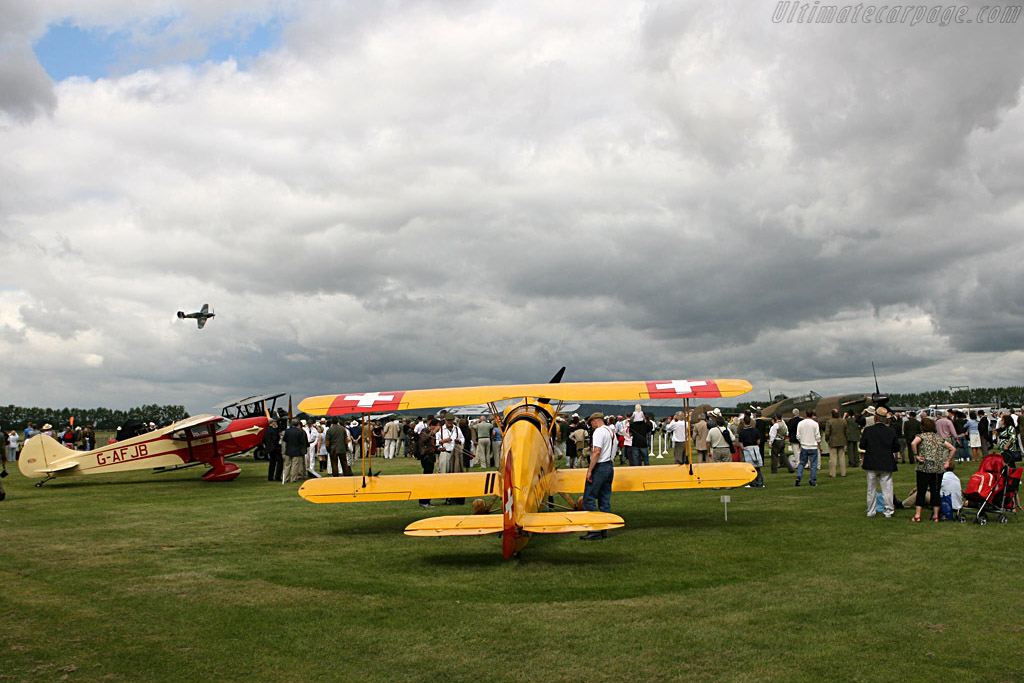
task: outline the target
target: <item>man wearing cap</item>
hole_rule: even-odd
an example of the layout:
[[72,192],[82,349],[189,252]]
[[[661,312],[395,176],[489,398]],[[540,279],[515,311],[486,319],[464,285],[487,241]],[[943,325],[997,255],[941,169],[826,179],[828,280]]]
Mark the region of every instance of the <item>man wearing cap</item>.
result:
[[893,491],[893,473],[897,470],[896,455],[900,451],[897,433],[887,424],[888,410],[884,407],[879,407],[876,411],[876,422],[863,430],[859,446],[864,450],[863,467],[867,476],[867,517],[876,516],[876,491],[880,484],[884,503],[884,517],[891,518],[894,512]]
[[[584,510],[610,513],[611,509],[610,503],[614,470],[613,460],[617,449],[617,436],[613,427],[606,425],[603,414],[595,411],[588,419],[593,431],[590,461],[586,476],[586,480],[583,497]],[[600,540],[606,538],[607,531],[589,531],[579,538],[582,540]]]

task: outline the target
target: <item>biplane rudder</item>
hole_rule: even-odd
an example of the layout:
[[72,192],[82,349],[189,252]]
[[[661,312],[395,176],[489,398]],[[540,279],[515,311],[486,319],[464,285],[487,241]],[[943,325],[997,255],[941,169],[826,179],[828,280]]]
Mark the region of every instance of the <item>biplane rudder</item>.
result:
[[68,455],[73,452],[63,446],[53,438],[43,434],[39,434],[27,441],[23,448],[18,461],[19,469],[24,476],[31,478],[41,478],[49,476],[52,462],[61,456]]

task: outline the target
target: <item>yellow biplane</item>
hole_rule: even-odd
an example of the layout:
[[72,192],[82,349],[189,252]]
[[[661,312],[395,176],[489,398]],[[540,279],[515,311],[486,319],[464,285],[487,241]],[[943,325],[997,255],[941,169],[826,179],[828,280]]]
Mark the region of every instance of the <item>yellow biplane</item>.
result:
[[[299,488],[299,496],[316,503],[387,501],[445,498],[490,497],[492,506],[473,506],[487,513],[500,496],[500,514],[480,514],[429,517],[406,526],[405,533],[412,536],[443,536],[501,534],[503,557],[512,558],[524,547],[533,533],[559,533],[607,530],[625,525],[622,518],[614,514],[580,510],[580,502],[570,496],[584,492],[586,469],[558,469],[554,461],[552,437],[555,417],[565,400],[589,401],[718,398],[741,395],[753,389],[748,381],[728,379],[557,383],[472,387],[328,395],[306,398],[297,407],[306,414],[333,416],[384,411],[410,410],[486,403],[502,433],[499,471],[378,476],[349,477],[308,480]],[[611,490],[620,492],[744,486],[755,478],[754,466],[743,463],[616,467]],[[567,504],[561,510],[549,511],[556,494]],[[495,403],[508,400],[518,401],[499,413]]]

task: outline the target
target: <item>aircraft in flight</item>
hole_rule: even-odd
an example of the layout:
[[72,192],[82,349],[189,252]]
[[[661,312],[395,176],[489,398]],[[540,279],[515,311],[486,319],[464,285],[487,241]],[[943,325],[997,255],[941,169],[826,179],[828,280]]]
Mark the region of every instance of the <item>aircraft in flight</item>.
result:
[[[310,502],[329,503],[408,500],[442,498],[489,497],[490,504],[475,504],[473,509],[488,513],[501,501],[496,513],[429,517],[406,526],[405,533],[412,536],[444,536],[501,534],[503,556],[507,559],[519,554],[533,533],[561,533],[605,530],[624,526],[624,519],[614,514],[580,510],[582,501],[571,497],[584,491],[586,469],[558,469],[554,461],[552,438],[555,417],[564,401],[648,400],[733,397],[751,391],[751,384],[743,380],[710,379],[530,384],[342,394],[311,397],[300,402],[298,408],[307,414],[332,416],[385,411],[407,410],[487,403],[502,433],[500,466],[497,471],[439,474],[379,475],[366,473],[366,458],[362,477],[334,477],[305,481],[298,494]],[[745,486],[756,477],[753,466],[746,463],[713,463],[615,468],[613,492]],[[495,402],[516,400],[499,414]],[[565,504],[549,503],[557,495]]]
[[153,431],[123,434],[120,441],[88,451],[70,450],[51,437],[40,434],[30,439],[25,445],[18,462],[21,473],[30,478],[45,478],[37,487],[56,477],[101,474],[143,469],[169,468],[165,471],[203,464],[210,469],[201,477],[205,481],[229,481],[238,476],[240,469],[236,464],[225,461],[226,457],[250,450],[259,444],[269,423],[267,416],[230,420],[221,416],[199,415]]
[[177,317],[180,319],[196,319],[198,329],[203,329],[207,321],[211,318],[215,317],[215,313],[210,310],[209,305],[204,303],[200,311],[186,314],[182,311],[177,311]]

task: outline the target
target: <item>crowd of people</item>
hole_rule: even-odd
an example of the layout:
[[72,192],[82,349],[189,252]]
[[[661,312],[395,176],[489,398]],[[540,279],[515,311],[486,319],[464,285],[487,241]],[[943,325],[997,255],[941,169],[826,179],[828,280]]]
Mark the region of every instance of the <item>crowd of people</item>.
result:
[[[812,409],[769,419],[753,410],[728,418],[717,407],[691,417],[681,411],[659,421],[637,404],[631,413],[583,418],[577,414],[556,416],[551,439],[557,466],[588,469],[588,482],[596,464],[604,488],[601,472],[617,459],[620,465],[649,466],[653,452],[658,460],[670,453],[675,464],[744,461],[755,467],[756,477],[747,487],[764,488],[765,480],[762,469],[767,458],[772,475],[784,468],[795,476],[794,485],[817,486],[821,456],[829,456],[829,477],[846,477],[850,468],[863,468],[867,477],[867,516],[891,517],[898,507],[915,507],[914,521],[921,521],[924,509],[931,508],[931,519],[939,521],[939,500],[948,495],[954,508],[962,507],[962,486],[955,472],[956,462],[976,462],[991,451],[1023,451],[1017,413],[1012,407],[990,416],[986,410],[901,412],[870,406],[860,412],[832,410],[830,416],[821,420]],[[499,466],[502,432],[489,415],[469,418],[443,412],[439,418],[393,417],[365,425],[358,420],[325,419],[272,421],[264,436],[264,449],[269,461],[268,480],[289,483],[321,476],[351,476],[353,462],[363,453],[363,441],[371,458],[417,457],[424,473],[451,473]],[[76,450],[95,449],[95,432],[90,425],[55,427],[29,423],[23,431],[7,430],[6,462],[16,462],[21,446],[36,434],[45,434]],[[915,465],[916,483],[908,498],[895,497],[893,474],[903,462]],[[448,499],[445,504],[463,504],[462,499]],[[422,500],[422,507],[433,507],[430,500]],[[157,427],[139,423],[143,431]]]
[[[867,479],[867,516],[891,517],[897,507],[915,507],[914,522],[922,519],[923,510],[930,509],[932,520],[939,520],[938,501],[949,495],[954,509],[963,506],[962,485],[955,471],[957,461],[976,461],[992,450],[1021,450],[1016,411],[1008,408],[994,418],[984,411],[896,412],[872,405],[860,412],[832,410],[829,417],[820,420],[813,410],[796,411],[787,419],[776,416],[768,420],[755,410],[727,418],[717,407],[690,419],[681,412],[658,421],[638,405],[631,413],[583,419],[578,415],[557,415],[552,433],[554,457],[561,468],[588,468],[588,482],[595,466],[600,486],[593,487],[594,509],[602,509],[603,470],[611,467],[616,458],[621,465],[648,466],[658,443],[657,459],[670,453],[674,463],[744,461],[755,467],[756,477],[747,487],[764,488],[764,460],[774,475],[784,468],[795,476],[794,485],[817,486],[821,457],[829,457],[829,477],[845,477],[852,468],[864,469]],[[285,429],[272,425],[264,441],[271,458],[268,480],[288,482],[302,481],[308,477],[351,475],[353,461],[360,456],[365,438],[370,456],[387,458],[416,457],[425,473],[446,473],[499,466],[501,431],[488,415],[470,419],[445,413],[438,418],[392,417],[367,428],[356,419],[346,424],[340,420],[295,421]],[[895,497],[893,475],[901,462],[915,465],[915,485],[907,498]],[[447,499],[444,504],[462,504],[462,499]],[[430,500],[421,500],[422,507],[433,507]]]

